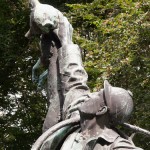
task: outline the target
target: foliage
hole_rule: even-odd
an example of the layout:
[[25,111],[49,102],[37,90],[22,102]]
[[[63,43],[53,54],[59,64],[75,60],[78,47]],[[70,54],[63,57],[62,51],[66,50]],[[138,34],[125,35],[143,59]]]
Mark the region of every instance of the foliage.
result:
[[0,150],[9,149],[13,150],[18,149],[29,149],[34,140],[41,134],[42,122],[45,115],[45,101],[42,95],[36,93],[36,86],[33,86],[33,83],[31,83],[31,68],[35,62],[35,61],[32,57],[36,59],[39,54],[35,51],[35,45],[28,47],[29,44],[27,39],[25,39],[24,34],[28,31],[27,23],[29,19],[29,13],[25,1],[17,1],[1,0],[0,5],[1,10],[0,13],[0,39],[1,37],[0,44],[1,53],[0,56],[0,65],[1,69],[0,76],[0,122]]
[[[41,0],[41,2],[50,4],[60,9],[68,17],[74,28],[74,42],[78,44],[82,48],[84,64],[89,76],[89,80],[88,84],[93,91],[96,91],[103,87],[103,80],[108,79],[112,85],[130,89],[134,95],[134,101],[135,107],[133,116],[130,122],[146,129],[150,129],[149,118],[150,114],[149,112],[150,104],[148,100],[150,97],[150,58],[150,22],[150,2],[147,0],[115,0],[74,0],[70,1],[66,0],[57,0],[55,1]],[[12,1],[8,0],[0,0],[0,39],[0,47],[1,51],[0,58],[1,59],[0,64],[1,69],[0,76],[0,111],[0,144],[2,150],[7,149],[20,149],[24,150],[29,149],[32,144],[38,137],[41,133],[42,124],[46,111],[46,98],[36,91],[36,86],[31,81],[31,70],[39,55],[38,44],[33,41],[29,42],[24,36],[29,27],[29,12],[27,0],[16,0]],[[135,144],[146,150],[149,150],[149,140],[145,136],[137,135],[135,138]]]

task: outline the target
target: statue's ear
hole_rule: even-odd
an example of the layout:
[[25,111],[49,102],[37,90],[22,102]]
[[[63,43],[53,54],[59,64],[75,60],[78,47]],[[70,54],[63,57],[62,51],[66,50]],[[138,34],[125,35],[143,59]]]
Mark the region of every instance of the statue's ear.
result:
[[102,106],[96,114],[97,116],[102,115],[106,113],[108,109],[107,106],[103,106],[103,108]]
[[31,3],[29,3],[29,7],[32,11],[33,7],[33,4]]
[[37,4],[39,4],[41,3],[37,0],[29,0],[29,7],[31,10],[35,7],[36,7]]

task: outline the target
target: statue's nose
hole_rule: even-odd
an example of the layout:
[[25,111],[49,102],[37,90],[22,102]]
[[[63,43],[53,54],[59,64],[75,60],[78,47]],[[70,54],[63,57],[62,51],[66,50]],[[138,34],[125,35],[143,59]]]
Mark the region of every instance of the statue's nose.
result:
[[42,26],[50,28],[53,28],[54,27],[54,23],[52,21],[48,20],[46,20],[42,25]]

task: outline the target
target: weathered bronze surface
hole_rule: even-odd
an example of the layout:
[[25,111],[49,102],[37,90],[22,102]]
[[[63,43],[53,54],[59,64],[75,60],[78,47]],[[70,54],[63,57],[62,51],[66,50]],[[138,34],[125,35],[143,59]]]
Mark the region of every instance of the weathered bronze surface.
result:
[[40,63],[44,63],[48,70],[42,75],[39,78],[38,83],[40,87],[43,78],[48,75],[48,82],[47,93],[50,104],[43,126],[43,133],[35,143],[32,148],[32,150],[73,150],[114,150],[112,149],[121,150],[133,149],[140,150],[133,143],[131,138],[117,129],[116,125],[125,123],[130,116],[133,109],[132,93],[122,88],[111,86],[108,81],[104,81],[104,88],[97,92],[91,93],[87,84],[88,76],[83,66],[81,54],[81,51],[78,45],[72,43],[72,38],[73,28],[65,16],[57,9],[47,4],[42,4],[37,0],[29,0],[31,8],[30,23],[30,28],[25,36],[30,39],[33,35],[37,35],[41,37],[40,40],[41,56],[38,62],[33,68],[32,77],[34,81],[35,76],[34,71]]

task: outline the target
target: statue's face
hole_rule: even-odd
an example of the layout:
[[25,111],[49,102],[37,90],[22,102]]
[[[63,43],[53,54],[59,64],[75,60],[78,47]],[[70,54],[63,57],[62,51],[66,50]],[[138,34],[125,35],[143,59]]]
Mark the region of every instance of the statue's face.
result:
[[85,114],[90,115],[94,115],[99,111],[100,107],[104,104],[103,95],[103,90],[99,91],[101,92],[97,92],[90,94],[90,96],[89,100],[86,101],[82,103],[81,104],[79,108],[79,111],[81,115],[87,115]]
[[58,28],[59,18],[58,19],[58,14],[56,10],[51,8],[50,6],[46,5],[40,5],[36,7],[35,6],[34,13],[34,21],[41,30],[43,33],[47,33],[51,30]]
[[39,28],[40,28],[43,33],[49,33],[49,31],[56,29],[58,27],[58,23],[57,18],[53,17],[51,18],[49,18],[42,21],[44,22],[42,22],[38,24],[37,24]]
[[42,24],[38,25],[42,32],[43,33],[49,33],[51,29],[52,31],[54,28],[54,27],[53,23],[49,23],[51,22],[47,23],[44,25],[40,25]]
[[45,34],[49,33],[50,29],[48,26],[45,26],[39,25],[40,30],[41,28],[42,33],[47,33]]

